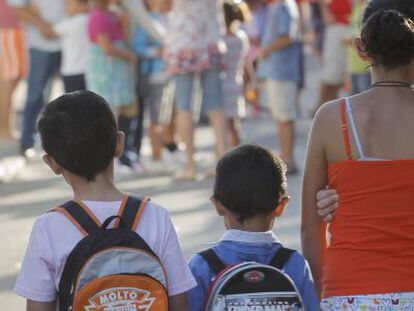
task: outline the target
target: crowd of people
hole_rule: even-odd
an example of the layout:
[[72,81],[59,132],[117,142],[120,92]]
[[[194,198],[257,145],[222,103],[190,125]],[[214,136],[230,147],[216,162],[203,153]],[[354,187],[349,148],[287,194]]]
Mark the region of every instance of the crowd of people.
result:
[[[269,264],[283,246],[272,231],[276,218],[281,217],[288,202],[286,172],[294,170],[293,156],[294,104],[301,81],[302,48],[301,29],[305,23],[294,1],[281,0],[250,4],[251,12],[259,16],[256,31],[259,41],[249,40],[256,52],[244,48],[253,26],[233,28],[231,21],[245,22],[241,1],[226,3],[223,7],[212,1],[173,0],[171,9],[156,1],[148,1],[149,18],[137,28],[132,45],[125,40],[131,2],[125,5],[128,11],[109,9],[109,2],[95,1],[87,19],[81,18],[87,28],[90,46],[88,52],[94,59],[85,63],[85,81],[87,90],[66,94],[47,105],[38,122],[38,127],[47,165],[58,175],[62,175],[73,190],[73,199],[79,208],[77,213],[67,203],[36,220],[14,292],[28,299],[28,311],[52,311],[61,297],[62,275],[68,259],[88,231],[88,225],[107,227],[112,220],[127,221],[123,217],[128,207],[133,215],[133,227],[160,261],[169,280],[164,287],[169,296],[169,310],[203,310],[212,280],[221,277],[202,253],[198,253],[186,264],[168,213],[162,207],[146,200],[134,208],[125,203],[128,197],[114,183],[114,160],[125,156],[132,162],[128,135],[141,135],[127,125],[122,133],[118,127],[134,123],[146,101],[159,104],[160,90],[165,88],[165,79],[173,81],[175,86],[174,104],[179,136],[186,144],[187,162],[179,177],[191,178],[195,169],[193,159],[193,107],[194,81],[199,75],[204,109],[210,120],[216,134],[218,162],[211,201],[219,216],[223,217],[226,230],[221,240],[212,247],[216,257],[226,266],[248,261]],[[286,258],[282,271],[291,279],[300,295],[304,310],[410,310],[414,308],[414,289],[412,264],[414,260],[414,211],[412,207],[414,152],[410,139],[414,133],[412,118],[414,114],[414,5],[408,0],[377,0],[349,2],[348,1],[311,2],[315,31],[324,33],[322,42],[314,40],[315,51],[320,49],[322,62],[321,98],[336,97],[349,66],[351,96],[324,103],[316,114],[308,143],[302,190],[302,255],[295,251]],[[244,85],[236,79],[225,81],[220,75],[220,70],[240,78],[244,67],[242,53],[257,58],[257,75],[262,81],[270,113],[278,124],[281,147],[281,159],[265,148],[253,145],[239,146],[226,153],[226,116],[230,118],[232,142],[238,142],[234,106],[241,95]],[[73,306],[80,306],[80,295],[91,297],[84,308],[127,309],[143,302],[118,290],[109,298],[101,296],[99,307],[93,301],[100,293],[86,283],[77,283],[70,293],[75,296]],[[39,14],[41,7],[30,3],[19,13],[52,37],[63,27],[43,25]],[[140,78],[147,83],[144,104],[138,104],[136,93],[121,88],[133,87],[127,74],[133,67],[128,62],[139,66]],[[39,58],[38,66],[46,57],[48,73],[53,72],[57,53],[52,47],[46,52],[31,48],[31,55]],[[157,140],[158,108],[152,107],[150,123],[153,139]],[[241,277],[260,284],[263,275],[256,272]],[[220,32],[220,10],[226,13],[226,36]],[[165,20],[159,12],[165,9],[176,14],[172,21]],[[279,310],[274,305],[256,306],[250,301],[255,310]],[[223,67],[219,55],[232,54]],[[87,8],[81,0],[75,0],[81,13]],[[98,279],[111,274],[107,271],[95,271]],[[229,111],[223,112],[223,103],[231,103]],[[141,45],[151,36],[151,47]],[[349,21],[352,25],[352,32],[347,31]],[[347,49],[351,41],[354,49]],[[139,278],[143,275],[128,275]]]
[[[51,81],[58,73],[62,78],[65,92],[88,89],[104,97],[111,105],[118,118],[119,128],[125,133],[126,149],[119,162],[136,172],[144,169],[169,170],[163,155],[176,154],[178,140],[185,146],[186,162],[176,174],[177,179],[192,180],[197,172],[194,160],[194,111],[208,117],[216,139],[216,155],[218,159],[228,147],[237,146],[241,141],[240,118],[265,106],[276,123],[281,158],[286,162],[290,175],[298,172],[294,154],[295,138],[295,121],[298,117],[298,105],[305,80],[304,47],[311,47],[314,54],[320,58],[322,69],[320,100],[315,106],[338,97],[340,88],[349,85],[350,92],[356,93],[369,89],[370,81],[367,62],[360,59],[353,44],[353,38],[361,28],[361,16],[366,0],[294,1],[247,0],[243,1],[125,0],[72,0],[44,1],[0,0],[0,27],[2,56],[0,60],[1,118],[0,138],[5,141],[13,138],[14,122],[11,111],[12,95],[17,83],[27,75],[28,90],[21,121],[20,151],[27,159],[34,155],[36,121],[49,95]],[[141,147],[146,123],[152,150],[152,159],[143,165]],[[201,104],[196,101],[201,96]]]

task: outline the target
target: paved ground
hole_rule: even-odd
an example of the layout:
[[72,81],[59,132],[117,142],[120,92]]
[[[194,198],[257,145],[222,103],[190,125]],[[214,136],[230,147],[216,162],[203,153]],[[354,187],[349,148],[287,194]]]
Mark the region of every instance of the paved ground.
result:
[[[36,217],[47,210],[56,203],[69,199],[71,194],[70,190],[62,180],[53,176],[39,160],[28,165],[14,180],[0,186],[0,248],[2,252],[0,259],[0,299],[2,303],[1,310],[24,310],[24,300],[12,294],[11,290],[19,270],[20,264],[28,239],[31,227]],[[174,223],[177,229],[182,247],[187,257],[196,251],[205,247],[204,243],[218,239],[223,231],[222,223],[211,207],[208,200],[212,190],[212,180],[201,180],[196,182],[176,183],[167,175],[147,175],[139,176],[118,177],[121,188],[129,192],[148,195],[171,211]],[[299,248],[299,229],[300,217],[299,206],[300,184],[300,175],[289,178],[289,190],[292,200],[286,213],[277,223],[275,229],[279,237],[287,246]],[[268,116],[263,115],[243,122],[243,142],[255,142],[277,150],[274,125]],[[207,128],[198,129],[196,138],[198,142],[198,156],[200,163],[211,162],[214,148],[211,131]],[[298,127],[297,160],[301,167],[304,156],[306,139],[310,124],[310,120],[301,120]],[[315,100],[315,85],[318,80],[314,70],[309,70],[309,87],[302,96],[302,102],[305,107],[309,107]],[[13,154],[15,146],[0,146],[0,159]],[[315,68],[311,61],[308,66]]]

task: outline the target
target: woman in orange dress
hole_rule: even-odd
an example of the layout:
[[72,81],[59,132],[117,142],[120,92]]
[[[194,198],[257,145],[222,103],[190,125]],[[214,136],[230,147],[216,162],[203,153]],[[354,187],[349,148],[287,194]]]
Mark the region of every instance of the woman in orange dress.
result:
[[[411,197],[414,192],[414,149],[413,138],[414,94],[412,87],[414,80],[414,9],[408,0],[371,0],[364,14],[362,37],[355,40],[361,56],[370,62],[373,84],[370,90],[352,97],[331,102],[323,106],[317,114],[310,136],[303,184],[302,213],[302,250],[310,263],[314,278],[322,297],[321,309],[326,310],[357,310],[364,309],[405,310],[414,308],[414,271],[412,267],[414,260],[414,204]],[[326,228],[318,214],[315,197],[318,190],[327,185],[337,190],[340,199],[335,218]]]

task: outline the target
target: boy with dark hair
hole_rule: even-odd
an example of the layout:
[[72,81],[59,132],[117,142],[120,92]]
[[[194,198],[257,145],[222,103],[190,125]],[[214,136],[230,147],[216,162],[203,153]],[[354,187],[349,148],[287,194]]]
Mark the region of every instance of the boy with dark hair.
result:
[[[212,248],[226,266],[237,263],[253,261],[264,264],[268,264],[282,245],[271,230],[277,217],[281,216],[289,200],[286,194],[286,182],[285,169],[281,161],[267,149],[253,145],[244,145],[229,152],[218,162],[214,189],[214,193],[211,199],[218,214],[224,218],[226,230],[221,240]],[[319,305],[310,271],[307,262],[299,253],[295,252],[285,266],[284,271],[295,283],[301,295],[306,310],[319,310]],[[198,285],[189,292],[190,310],[198,311],[203,310],[203,306],[210,283],[216,275],[201,255],[196,253],[190,261],[190,268],[197,281]]]
[[[121,205],[124,206],[126,196],[114,183],[114,157],[119,157],[123,152],[124,134],[118,131],[116,121],[106,101],[95,93],[88,91],[80,91],[61,96],[46,107],[38,126],[45,155],[43,159],[56,175],[61,175],[73,190],[73,199],[100,223],[109,217],[118,214]],[[57,212],[50,212],[41,216],[34,225],[25,257],[14,291],[28,300],[28,311],[55,311],[58,287],[68,255],[83,237],[77,227],[62,214]],[[186,292],[195,285],[182,253],[168,211],[150,201],[143,211],[139,225],[136,231],[160,259],[170,280],[168,291],[170,298],[170,310],[185,310],[187,306]]]

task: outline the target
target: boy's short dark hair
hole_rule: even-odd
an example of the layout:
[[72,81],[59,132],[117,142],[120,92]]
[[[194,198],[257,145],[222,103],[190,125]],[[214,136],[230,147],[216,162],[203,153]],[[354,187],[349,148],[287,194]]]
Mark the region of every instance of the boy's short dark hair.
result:
[[255,145],[244,145],[234,149],[223,156],[217,165],[214,192],[214,198],[218,201],[242,223],[247,219],[254,216],[269,213],[275,210],[282,197],[286,195],[286,176],[283,162],[270,151],[262,147]]
[[84,177],[89,181],[93,181],[97,174],[105,170],[109,165],[113,159],[117,141],[117,135],[118,131],[115,118],[108,104],[101,96],[89,91],[77,91],[59,97],[47,105],[38,123],[38,128],[40,135],[43,149],[49,155],[60,165],[69,172]]

